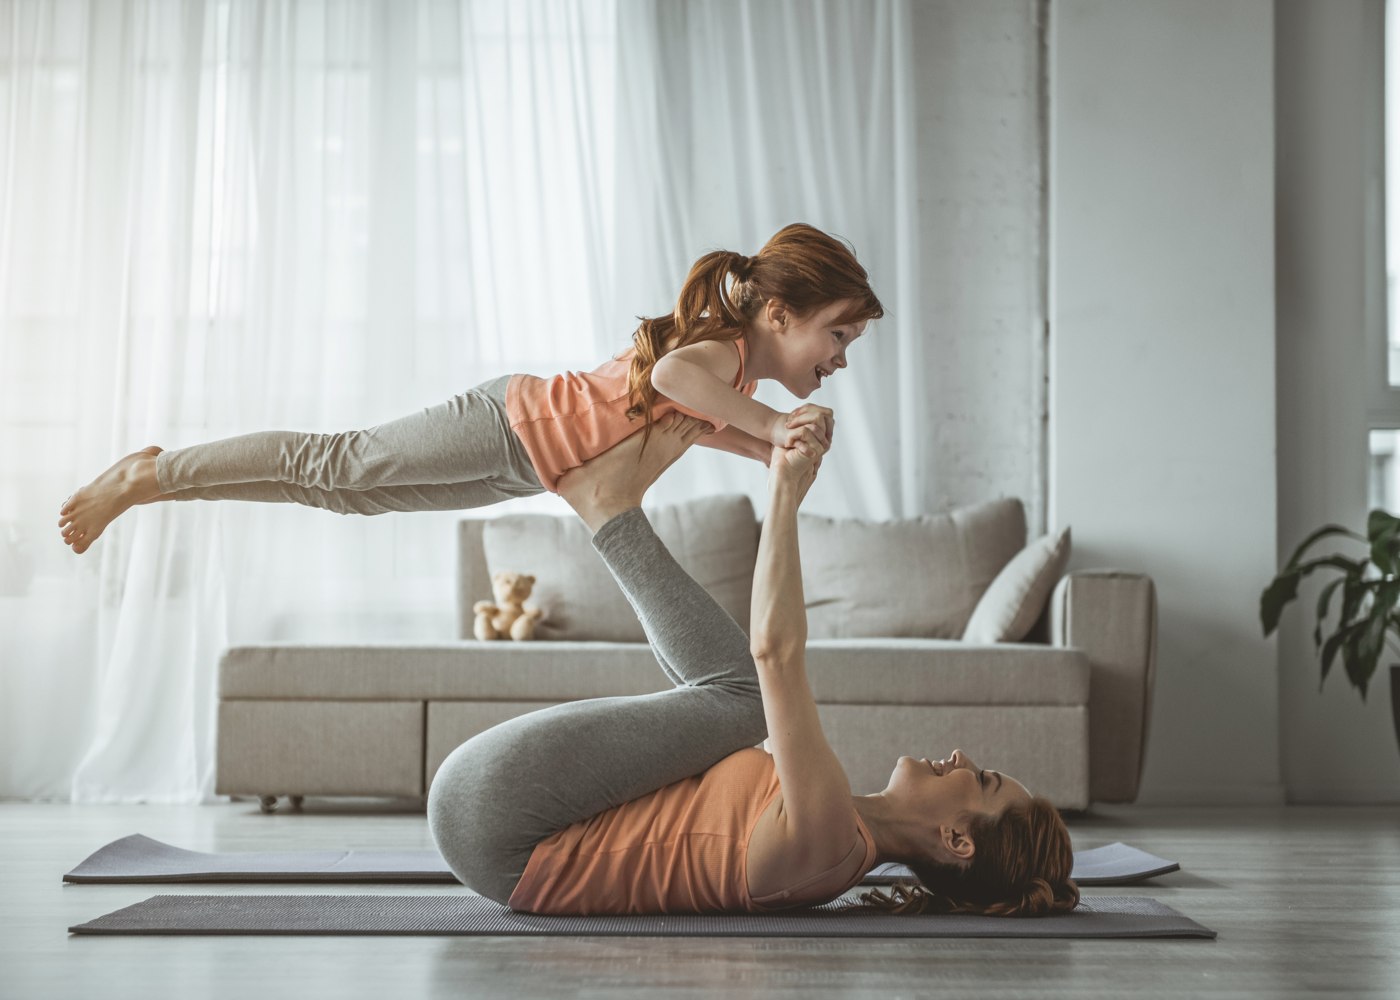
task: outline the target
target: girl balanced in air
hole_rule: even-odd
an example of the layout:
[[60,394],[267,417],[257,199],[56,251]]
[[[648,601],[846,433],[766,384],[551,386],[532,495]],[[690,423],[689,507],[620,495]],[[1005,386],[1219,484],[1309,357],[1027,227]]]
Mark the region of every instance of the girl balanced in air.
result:
[[791,224],[775,234],[753,258],[729,251],[708,252],[692,265],[671,315],[642,319],[630,349],[588,373],[570,372],[545,379],[519,373],[495,378],[432,408],[368,429],[338,433],[258,432],[170,451],[152,446],[124,457],[63,502],[59,523],[63,540],[76,553],[83,553],[113,520],[134,505],[163,500],[236,500],[298,503],[342,513],[467,509],[555,489],[560,476],[641,429],[645,442],[655,422],[673,412],[704,420],[716,430],[703,443],[767,463],[774,445],[791,446],[808,427],[828,447],[834,426],[831,409],[808,403],[784,414],[752,398],[758,381],[771,378],[802,400],[847,363],[847,349],[884,310],[849,246],[808,224]]

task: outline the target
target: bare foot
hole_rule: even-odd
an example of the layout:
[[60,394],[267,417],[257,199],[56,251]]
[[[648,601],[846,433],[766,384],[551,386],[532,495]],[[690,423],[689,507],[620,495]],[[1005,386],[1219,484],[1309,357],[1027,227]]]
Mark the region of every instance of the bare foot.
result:
[[700,437],[714,430],[709,423],[674,412],[654,423],[648,442],[643,450],[643,432],[638,431],[603,453],[564,474],[557,483],[557,491],[594,532],[614,516],[639,505],[647,489]]
[[76,553],[83,553],[111,522],[131,506],[159,499],[161,495],[156,479],[156,456],[163,450],[155,445],[121,458],[94,480],[67,499],[61,509],[59,524],[64,542]]

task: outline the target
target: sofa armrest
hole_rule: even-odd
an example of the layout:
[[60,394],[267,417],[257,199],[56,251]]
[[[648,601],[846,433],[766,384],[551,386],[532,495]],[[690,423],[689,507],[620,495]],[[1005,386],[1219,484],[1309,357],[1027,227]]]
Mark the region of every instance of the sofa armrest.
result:
[[1051,645],[1077,648],[1085,653],[1091,666],[1089,723],[1090,733],[1090,799],[1099,802],[1133,802],[1137,797],[1144,759],[1156,665],[1157,604],[1153,580],[1147,575],[1106,570],[1074,571],[1063,578],[1052,594],[1049,609]]
[[460,639],[474,639],[474,627],[475,615],[472,609],[476,601],[492,599],[490,574],[485,558],[483,538],[486,520],[464,518],[458,522],[458,559],[457,590]]

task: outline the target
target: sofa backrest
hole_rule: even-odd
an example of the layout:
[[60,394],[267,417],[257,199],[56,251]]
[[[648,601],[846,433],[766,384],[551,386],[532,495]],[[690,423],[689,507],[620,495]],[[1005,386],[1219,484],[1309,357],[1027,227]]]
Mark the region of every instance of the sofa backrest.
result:
[[799,514],[799,530],[809,634],[812,639],[882,637],[960,638],[980,598],[1005,565],[1026,545],[1026,522],[1022,503],[1013,497],[958,508],[945,514],[879,522]]
[[[958,639],[980,598],[1000,570],[1023,548],[1027,532],[1021,501],[1007,498],[960,508],[945,514],[881,522],[800,514],[799,527],[810,638],[914,637]],[[573,516],[522,514],[459,522],[459,636],[473,637],[473,603],[492,599],[490,575],[501,570],[535,575],[535,588],[527,603],[546,611],[535,633],[541,640],[646,641],[639,622],[594,549],[587,528]],[[678,561],[746,631],[760,526],[746,495],[709,496],[646,511],[660,538]]]
[[[473,603],[492,600],[491,574],[504,571],[532,574],[537,580],[526,604],[545,611],[534,633],[542,640],[645,642],[645,635],[638,619],[592,544],[590,532],[577,517],[542,514],[523,514],[460,522],[458,592],[460,637],[473,637]],[[749,497],[737,494],[702,498],[647,510],[647,515],[662,542],[681,566],[747,631],[759,529]]]

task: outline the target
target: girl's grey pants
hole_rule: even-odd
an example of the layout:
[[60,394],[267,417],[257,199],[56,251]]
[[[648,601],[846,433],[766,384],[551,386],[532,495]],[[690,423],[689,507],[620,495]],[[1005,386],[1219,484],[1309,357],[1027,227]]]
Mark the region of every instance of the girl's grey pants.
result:
[[434,777],[428,797],[428,819],[437,846],[457,877],[477,893],[507,903],[537,842],[574,823],[703,771],[732,753],[762,741],[767,734],[759,685],[746,633],[676,562],[638,507],[612,518],[594,536],[593,543],[640,619],[661,668],[676,686],[669,691],[643,696],[602,698],[562,704],[512,719],[470,739],[449,755]]
[[160,491],[177,500],[233,500],[298,503],[346,514],[465,509],[544,492],[523,445],[511,428],[504,404],[508,375],[484,383],[439,405],[366,430],[327,434],[276,431],[253,433],[158,454],[156,468]]

